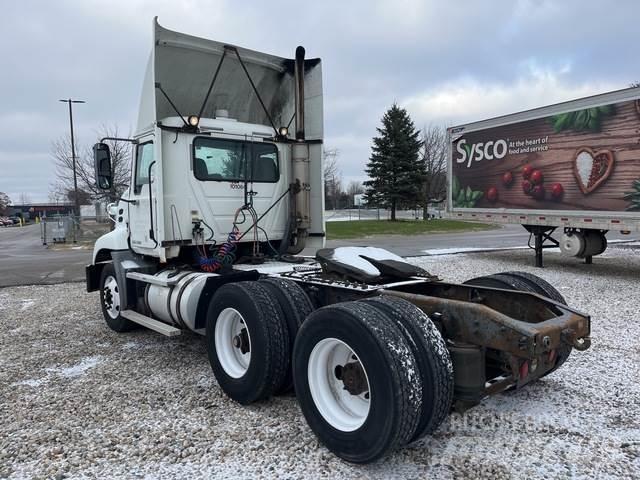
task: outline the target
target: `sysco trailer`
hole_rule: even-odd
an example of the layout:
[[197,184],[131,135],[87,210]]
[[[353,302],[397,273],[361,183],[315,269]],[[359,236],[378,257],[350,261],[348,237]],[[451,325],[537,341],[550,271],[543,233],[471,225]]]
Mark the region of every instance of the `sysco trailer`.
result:
[[[606,234],[610,231],[640,232],[640,88],[635,87],[454,127],[448,128],[448,212],[452,218],[524,225],[535,240],[536,264],[542,267],[542,248],[557,247],[565,254],[585,259],[589,264],[593,256],[603,253],[607,246]],[[557,228],[562,231],[557,240],[550,236]]]
[[[120,334],[141,326],[171,337],[190,330],[203,336],[212,370],[221,389],[233,400],[244,405],[293,390],[310,428],[330,451],[351,462],[367,463],[435,431],[453,408],[462,411],[501,391],[525,387],[561,367],[573,349],[584,350],[590,346],[590,317],[567,305],[557,290],[540,278],[519,271],[474,278],[463,284],[449,283],[383,249],[368,247],[325,248],[322,170],[323,108],[321,60],[305,58],[304,48],[298,47],[292,60],[166,30],[154,20],[152,49],[143,85],[137,129],[131,139],[105,139],[94,146],[97,186],[112,190],[111,143],[126,140],[133,148],[130,185],[117,203],[109,206],[116,228],[96,241],[92,262],[86,269],[87,290],[97,291],[107,326]],[[303,249],[311,249],[312,256],[299,256]]]

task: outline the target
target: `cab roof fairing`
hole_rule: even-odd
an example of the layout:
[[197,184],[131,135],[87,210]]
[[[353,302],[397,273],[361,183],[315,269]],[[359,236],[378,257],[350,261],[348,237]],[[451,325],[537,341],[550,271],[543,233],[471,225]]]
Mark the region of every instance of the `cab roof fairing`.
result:
[[[147,66],[142,92],[138,119],[137,132],[147,130],[161,119],[177,115],[174,109],[155,85],[159,83],[183,116],[198,114],[214,74],[227,44],[171,31],[160,26],[155,17],[153,48]],[[289,132],[295,131],[295,119],[291,121],[295,110],[294,73],[294,60],[279,57],[234,46],[241,57],[276,127],[290,125]],[[231,117],[241,122],[271,126],[270,122],[261,105],[235,53],[228,50],[217,79],[203,112],[202,117],[213,118],[216,109],[227,109]],[[323,108],[321,59],[305,60],[305,126],[306,138],[310,140],[323,140]]]

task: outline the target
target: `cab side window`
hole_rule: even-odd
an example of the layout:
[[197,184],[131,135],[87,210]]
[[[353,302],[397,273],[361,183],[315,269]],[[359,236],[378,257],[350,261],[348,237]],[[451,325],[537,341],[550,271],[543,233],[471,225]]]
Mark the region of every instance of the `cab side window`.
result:
[[149,167],[153,161],[153,142],[149,142],[138,145],[136,155],[135,189],[135,193],[140,193],[142,186],[149,183]]

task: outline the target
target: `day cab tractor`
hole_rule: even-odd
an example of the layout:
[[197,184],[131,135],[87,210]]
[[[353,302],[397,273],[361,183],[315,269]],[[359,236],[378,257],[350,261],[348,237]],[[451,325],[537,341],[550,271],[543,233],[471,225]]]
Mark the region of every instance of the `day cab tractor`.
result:
[[304,48],[298,47],[292,60],[166,30],[155,21],[153,46],[144,81],[136,134],[130,139],[105,139],[94,146],[97,186],[106,190],[113,189],[109,142],[129,141],[133,148],[130,185],[117,204],[110,205],[116,228],[96,241],[92,263],[86,269],[87,291],[100,291],[100,304],[108,327],[120,333],[142,326],[172,337],[187,329],[205,337],[209,360],[219,386],[232,399],[244,405],[293,390],[309,426],[327,448],[349,462],[367,463],[435,431],[452,410],[465,411],[489,395],[523,387],[551,373],[565,361],[572,350],[589,347],[590,317],[568,306],[557,290],[540,278],[518,271],[479,277],[462,284],[446,282],[384,249],[368,247],[324,248],[322,152],[323,116],[321,60],[304,58]]

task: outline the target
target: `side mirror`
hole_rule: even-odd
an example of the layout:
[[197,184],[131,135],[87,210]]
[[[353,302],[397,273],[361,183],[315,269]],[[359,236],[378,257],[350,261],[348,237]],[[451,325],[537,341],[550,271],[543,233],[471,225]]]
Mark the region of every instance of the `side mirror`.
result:
[[109,190],[112,186],[112,175],[111,162],[110,149],[108,145],[104,143],[96,143],[93,148],[94,162],[96,183],[98,188],[104,190]]

